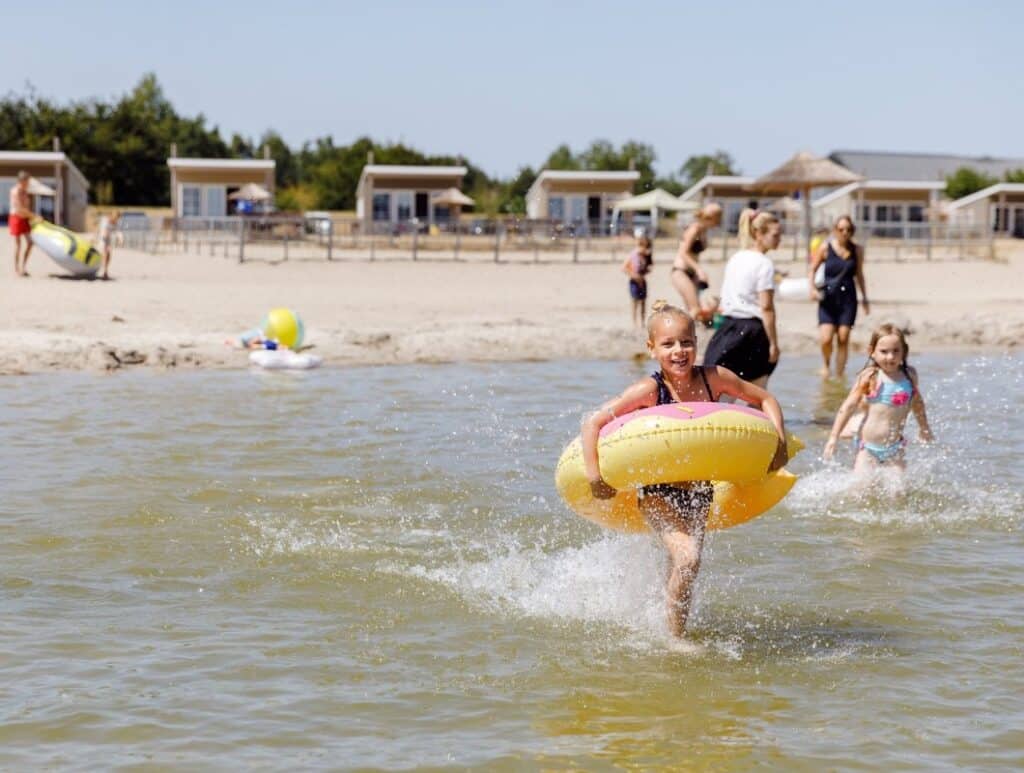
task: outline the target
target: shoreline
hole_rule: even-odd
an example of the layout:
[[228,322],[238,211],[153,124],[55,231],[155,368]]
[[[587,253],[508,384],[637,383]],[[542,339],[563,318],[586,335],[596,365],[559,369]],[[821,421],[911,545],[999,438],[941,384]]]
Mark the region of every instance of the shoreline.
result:
[[[226,347],[223,340],[256,325],[269,308],[286,305],[298,311],[306,324],[306,344],[330,366],[466,362],[513,362],[547,360],[621,360],[645,352],[643,335],[630,327],[626,281],[617,264],[519,264],[409,262],[240,264],[218,258],[173,254],[151,255],[124,249],[116,251],[110,268],[115,281],[60,281],[48,257],[34,252],[27,280],[0,273],[0,376],[56,371],[111,372],[126,369],[236,369],[248,367],[247,352]],[[913,263],[865,264],[873,314],[857,319],[850,354],[862,352],[872,326],[888,320],[910,329],[911,351],[1013,352],[1024,337],[1024,306],[1014,297],[1024,278],[1024,246],[1006,262]],[[817,353],[816,304],[781,300],[777,305],[782,355]],[[660,253],[649,282],[648,308],[658,297],[679,303],[668,279],[670,257]],[[0,240],[0,268],[13,265],[10,241]],[[707,264],[713,288],[720,286],[722,263]],[[702,328],[697,332],[703,348],[712,332]],[[794,272],[794,263],[779,261],[779,269]]]

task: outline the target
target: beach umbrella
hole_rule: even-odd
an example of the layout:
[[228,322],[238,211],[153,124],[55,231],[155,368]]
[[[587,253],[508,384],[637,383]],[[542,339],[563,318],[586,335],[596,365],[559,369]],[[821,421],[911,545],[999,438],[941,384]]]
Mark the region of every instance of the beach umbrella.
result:
[[229,200],[267,201],[271,199],[272,195],[267,189],[260,185],[253,183],[247,183],[238,190],[228,196]]
[[811,220],[810,192],[813,188],[838,186],[860,181],[865,178],[828,159],[816,156],[808,152],[799,152],[779,167],[756,179],[750,187],[754,190],[765,193],[779,193],[788,194],[796,190],[800,191],[803,219],[801,234],[804,245],[809,244]]
[[617,218],[619,213],[625,211],[650,211],[652,230],[657,233],[658,216],[660,211],[693,211],[701,206],[696,202],[684,201],[660,188],[656,188],[646,193],[619,200],[614,204],[612,217],[613,223]]
[[56,196],[56,191],[52,188],[46,185],[34,177],[30,177],[28,181],[27,192],[31,195],[52,196]]
[[455,187],[451,187],[434,195],[432,200],[435,206],[455,206],[459,207],[466,206],[470,207],[475,206],[475,201]]
[[457,188],[451,187],[432,195],[432,204],[435,206],[449,207],[452,211],[456,221],[461,214],[462,207],[475,207],[475,201]]

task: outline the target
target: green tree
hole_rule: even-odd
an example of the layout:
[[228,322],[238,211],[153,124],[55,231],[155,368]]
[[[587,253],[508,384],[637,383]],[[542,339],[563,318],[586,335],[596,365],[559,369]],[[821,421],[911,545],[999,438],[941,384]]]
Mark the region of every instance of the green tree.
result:
[[686,160],[680,169],[680,176],[683,185],[688,188],[695,184],[707,174],[718,175],[736,175],[740,173],[735,167],[735,163],[730,154],[722,150],[716,150],[715,153],[691,156]]
[[1003,177],[1006,182],[1017,183],[1024,183],[1024,169],[1008,170]]
[[578,170],[582,168],[581,162],[573,153],[570,147],[566,144],[561,144],[550,154],[542,166],[542,168],[554,170]]
[[997,179],[969,167],[964,166],[957,169],[953,174],[946,177],[946,193],[951,199],[955,200],[979,191],[996,183]]

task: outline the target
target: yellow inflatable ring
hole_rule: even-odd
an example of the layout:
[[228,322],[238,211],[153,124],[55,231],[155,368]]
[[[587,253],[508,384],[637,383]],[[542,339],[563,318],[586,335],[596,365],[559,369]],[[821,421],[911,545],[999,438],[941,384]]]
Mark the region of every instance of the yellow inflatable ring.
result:
[[30,235],[31,241],[62,267],[74,274],[84,276],[94,275],[101,267],[102,257],[92,244],[77,236],[69,230],[45,221],[39,221],[32,225]]
[[[638,507],[636,489],[640,485],[706,480],[715,481],[714,501],[707,528],[722,529],[738,525],[770,509],[788,493],[797,477],[783,469],[767,475],[767,469],[778,442],[772,422],[761,412],[745,406],[713,403],[674,403],[640,410],[614,420],[603,428],[599,439],[599,455],[602,477],[620,492],[610,500],[594,499],[584,471],[581,442],[578,437],[565,449],[556,467],[555,482],[560,495],[577,514],[608,528],[630,532],[646,531],[648,527]],[[804,447],[800,440],[791,434],[787,442],[790,457]]]

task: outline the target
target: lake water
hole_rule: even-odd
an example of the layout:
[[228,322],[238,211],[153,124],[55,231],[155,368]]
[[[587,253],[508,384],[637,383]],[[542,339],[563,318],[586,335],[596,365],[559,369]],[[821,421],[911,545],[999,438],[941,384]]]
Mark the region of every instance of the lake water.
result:
[[98,766],[318,768],[679,769],[747,770],[755,764],[800,769],[1019,768],[1024,764],[1024,541],[1020,535],[1024,508],[1024,357],[957,355],[916,357],[938,445],[910,447],[907,489],[860,490],[848,474],[849,451],[831,468],[818,457],[843,389],[820,385],[813,358],[788,358],[773,382],[792,428],[809,446],[790,466],[803,476],[783,505],[748,525],[710,536],[690,627],[700,650],[674,652],[662,623],[660,551],[647,537],[607,533],[569,513],[553,492],[553,467],[563,445],[577,432],[581,412],[643,373],[647,365],[600,362],[409,366],[266,375],[253,372],[60,374],[0,380],[0,601],[0,767],[93,769]]

